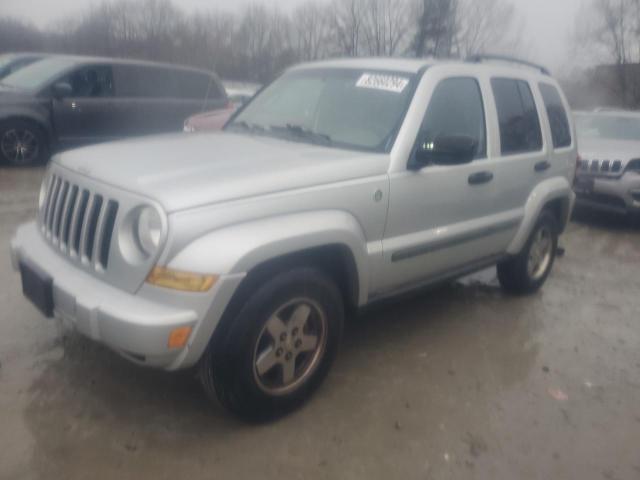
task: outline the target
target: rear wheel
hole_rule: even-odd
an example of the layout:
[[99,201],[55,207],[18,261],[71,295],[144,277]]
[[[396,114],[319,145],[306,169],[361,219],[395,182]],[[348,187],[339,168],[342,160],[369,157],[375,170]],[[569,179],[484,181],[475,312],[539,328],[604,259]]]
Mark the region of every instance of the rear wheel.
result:
[[45,162],[47,158],[48,152],[47,144],[45,136],[40,127],[31,122],[22,120],[11,120],[0,123],[0,158],[3,162],[13,166],[29,166]]
[[525,246],[520,254],[516,256],[498,264],[498,277],[503,289],[511,293],[520,294],[526,294],[535,292],[543,285],[551,271],[557,253],[558,231],[555,218],[551,212],[545,210],[541,214]]
[[640,228],[640,211],[635,210],[628,213],[628,217],[630,225],[634,228]]
[[248,420],[264,420],[288,413],[302,404],[320,384],[326,375],[335,357],[341,335],[344,315],[342,298],[334,282],[322,272],[313,268],[297,268],[275,275],[271,280],[255,289],[248,297],[244,306],[232,321],[226,335],[210,345],[200,363],[200,378],[205,391],[210,395],[215,395],[227,409]]

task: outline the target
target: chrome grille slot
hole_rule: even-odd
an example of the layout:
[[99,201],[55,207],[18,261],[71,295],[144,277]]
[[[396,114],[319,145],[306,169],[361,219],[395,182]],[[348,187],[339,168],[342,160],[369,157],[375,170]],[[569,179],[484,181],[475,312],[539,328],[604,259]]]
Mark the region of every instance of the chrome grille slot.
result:
[[42,231],[49,242],[58,247],[65,254],[82,264],[85,268],[90,267],[100,273],[104,273],[108,266],[110,253],[110,249],[119,209],[119,202],[82,186],[70,179],[54,173],[48,181],[48,187],[39,217]]
[[75,210],[79,188],[74,185],[71,189],[69,195],[68,195],[66,204],[64,208],[64,215],[61,222],[62,224],[62,230],[60,239],[60,243],[65,249],[69,249],[69,240],[70,236],[71,224]]
[[88,215],[85,235],[85,244],[82,250],[85,257],[90,261],[93,259],[94,247],[94,243],[97,237],[98,222],[100,218],[102,209],[103,199],[102,195],[94,195],[92,198],[91,207]]
[[71,231],[72,247],[71,249],[72,253],[79,256],[80,249],[80,245],[85,218],[86,211],[89,200],[89,193],[87,190],[83,190],[78,199],[78,203],[72,224],[72,233]]
[[602,164],[601,169],[604,172],[609,172],[610,168],[610,161],[608,160],[604,160]]
[[99,247],[99,263],[102,268],[106,268],[108,264],[111,242],[118,210],[118,203],[112,200],[110,200],[107,205],[104,218]]
[[49,236],[52,230],[55,205],[57,204],[57,200],[61,183],[63,183],[59,177],[55,177],[52,186],[52,194],[49,203],[47,207],[47,212],[45,218],[45,223],[46,232]]
[[41,213],[41,217],[42,227],[44,231],[47,222],[47,217],[49,210],[49,206],[50,206],[54,188],[53,187],[56,180],[56,176],[51,176],[48,182],[47,188],[47,192],[45,197],[45,201],[42,207]]
[[51,234],[55,242],[59,241],[60,229],[63,212],[63,209],[66,204],[66,199],[68,192],[69,187],[69,183],[65,181],[62,181],[58,196],[55,207],[51,232]]
[[613,162],[612,169],[613,172],[618,172],[620,171],[622,167],[622,162],[619,160],[617,160]]
[[597,160],[592,160],[591,165],[591,172],[598,172],[599,170],[599,161]]

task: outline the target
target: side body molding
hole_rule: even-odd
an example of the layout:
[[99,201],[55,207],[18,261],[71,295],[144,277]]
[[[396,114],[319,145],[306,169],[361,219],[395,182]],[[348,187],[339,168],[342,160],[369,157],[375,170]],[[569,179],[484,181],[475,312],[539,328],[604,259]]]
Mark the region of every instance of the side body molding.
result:
[[348,248],[357,269],[358,283],[358,304],[363,305],[368,299],[370,280],[370,269],[366,239],[362,229],[355,217],[347,212],[338,210],[307,212],[277,216],[221,228],[205,235],[191,243],[168,262],[169,267],[179,270],[203,273],[212,273],[221,275],[245,273],[265,262],[279,257],[314,248],[332,245],[338,245]]
[[560,227],[563,231],[570,218],[575,200],[575,195],[567,178],[563,177],[554,177],[539,183],[533,190],[529,196],[524,209],[524,217],[519,229],[507,250],[507,254],[517,255],[523,248],[536,222],[541,211],[549,202],[560,201],[562,206],[561,216],[562,220]]

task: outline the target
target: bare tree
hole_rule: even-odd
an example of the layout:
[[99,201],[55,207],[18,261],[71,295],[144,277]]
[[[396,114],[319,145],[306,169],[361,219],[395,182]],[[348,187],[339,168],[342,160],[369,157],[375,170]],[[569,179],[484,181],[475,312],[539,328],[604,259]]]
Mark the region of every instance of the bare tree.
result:
[[408,13],[409,11],[408,7],[409,3],[405,0],[365,0],[363,4],[363,12],[364,16],[362,32],[366,43],[366,48],[367,54],[379,56],[392,56],[397,53],[402,42],[406,37],[410,22]]
[[414,16],[417,20],[416,29],[412,46],[412,52],[418,57],[426,56],[447,57],[452,55],[455,44],[457,29],[458,0],[418,0],[414,7],[415,11]]
[[326,57],[329,54],[330,30],[331,13],[326,6],[320,4],[314,0],[309,0],[295,9],[292,14],[292,29],[293,43],[297,59],[304,61],[311,61]]
[[282,69],[286,63],[293,63],[291,44],[290,24],[289,19],[278,10],[269,10],[264,4],[253,4],[246,9],[240,19],[240,23],[235,35],[235,43],[241,49],[241,53],[250,66],[250,79],[263,82],[271,78]]
[[336,53],[349,56],[356,56],[360,55],[361,48],[364,10],[364,0],[334,0],[333,5],[332,28],[332,33],[336,42]]
[[43,40],[42,35],[35,26],[10,17],[0,18],[0,52],[23,50],[29,50],[40,49],[43,44]]
[[465,57],[472,54],[493,51],[515,50],[519,45],[519,38],[516,26],[516,12],[513,4],[505,0],[458,0],[456,48],[458,56]]
[[588,49],[592,58],[595,56],[605,63],[613,64],[615,73],[615,86],[621,103],[627,105],[640,105],[640,79],[636,66],[640,61],[640,0],[592,0],[581,12],[578,18],[577,42],[582,49]]
[[[410,53],[420,56],[429,55],[443,57],[486,49],[509,38],[507,33],[515,15],[507,0],[308,0],[290,13],[283,12],[266,1],[252,4],[239,13],[210,10],[187,14],[175,0],[103,0],[43,31],[10,19],[0,20],[0,50],[40,49],[40,45],[51,51],[159,60],[215,69],[221,76],[241,80],[268,81],[289,65],[299,61],[309,61],[332,56],[356,56],[365,55],[388,56]],[[592,0],[600,3],[636,2],[640,0]]]

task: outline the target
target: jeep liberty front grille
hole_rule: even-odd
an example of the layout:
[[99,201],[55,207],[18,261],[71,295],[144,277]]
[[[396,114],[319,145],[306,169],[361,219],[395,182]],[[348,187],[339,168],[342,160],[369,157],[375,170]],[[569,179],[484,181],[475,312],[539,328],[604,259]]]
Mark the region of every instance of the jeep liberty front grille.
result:
[[584,159],[580,161],[579,170],[586,173],[590,173],[596,175],[609,175],[614,174],[618,175],[622,173],[622,162],[619,160],[603,160],[601,161],[597,159],[591,160]]
[[57,247],[68,256],[83,263],[87,266],[91,266],[97,271],[106,270],[109,262],[110,247],[119,205],[117,201],[109,199],[71,182],[54,173],[49,180],[46,196],[41,209],[41,228],[45,236],[51,244]]

